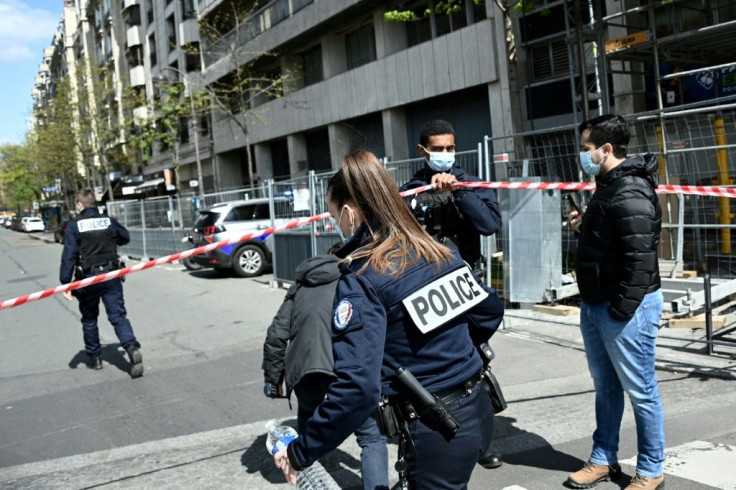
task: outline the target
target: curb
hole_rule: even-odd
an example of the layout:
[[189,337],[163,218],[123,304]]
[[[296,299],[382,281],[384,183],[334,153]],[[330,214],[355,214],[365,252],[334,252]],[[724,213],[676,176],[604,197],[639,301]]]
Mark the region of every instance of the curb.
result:
[[49,238],[43,235],[36,235],[28,232],[27,237],[32,239],[42,241],[46,243],[50,243],[52,244],[56,243],[53,238],[53,237]]

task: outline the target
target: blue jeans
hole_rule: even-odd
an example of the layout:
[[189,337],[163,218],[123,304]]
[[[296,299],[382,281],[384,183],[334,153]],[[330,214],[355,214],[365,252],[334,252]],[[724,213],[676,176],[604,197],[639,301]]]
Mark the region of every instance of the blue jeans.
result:
[[[386,438],[380,433],[374,416],[370,416],[355,432],[357,442],[361,449],[361,475],[364,490],[388,490],[388,451]],[[315,409],[323,400],[330,384],[334,380],[333,376],[317,373],[304,375],[294,387],[298,402],[297,430],[300,434],[304,429],[305,423],[313,414]]]
[[636,472],[642,476],[657,477],[661,475],[664,458],[664,416],[655,373],[655,350],[660,318],[663,308],[663,296],[660,290],[646,295],[630,321],[619,321],[612,318],[608,312],[608,302],[593,305],[583,302],[581,306],[581,332],[583,337],[589,369],[595,386],[596,429],[593,435],[593,446],[590,461],[597,464],[607,465],[618,462],[619,431],[624,409],[624,389],[629,396],[633,409],[636,424],[638,454]]
[[79,301],[79,309],[82,316],[83,335],[86,353],[91,357],[100,355],[101,351],[97,319],[99,314],[99,303],[101,299],[105,307],[108,319],[113,326],[121,345],[125,348],[133,344],[140,347],[133,332],[131,324],[127,318],[123,295],[123,287],[120,279],[113,279],[108,281],[85,287],[76,291],[76,296]]

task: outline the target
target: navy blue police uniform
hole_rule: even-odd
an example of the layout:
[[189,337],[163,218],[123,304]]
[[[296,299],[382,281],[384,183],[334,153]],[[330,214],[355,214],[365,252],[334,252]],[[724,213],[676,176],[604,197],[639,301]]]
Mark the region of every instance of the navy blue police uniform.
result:
[[[406,269],[400,278],[378,273],[369,266],[362,272],[358,273],[368,259],[364,258],[341,265],[343,275],[337,285],[332,326],[335,381],[331,385],[326,397],[306,424],[306,430],[286,448],[292,468],[299,470],[309,465],[338,446],[376,409],[382,395],[398,402],[408,395],[397,378],[396,368],[401,366],[409,370],[428,391],[444,399],[461,427],[453,434],[437,430],[437,425],[423,417],[409,421],[408,426],[415,448],[413,460],[406,460],[409,465],[407,475],[411,488],[465,488],[477,460],[491,445],[493,434],[493,412],[489,396],[477,383],[483,363],[476,349],[477,345],[488,340],[499,326],[503,315],[503,306],[493,289],[483,286],[458,254],[454,252],[452,260],[441,265],[428,263],[422,260]],[[363,224],[337,255],[344,257],[369,241],[371,235]]]
[[[127,244],[130,240],[129,232],[115,218],[101,215],[95,208],[85,208],[77,218],[69,221],[66,229],[60,271],[60,282],[63,284],[108,272],[119,268],[117,246]],[[101,352],[97,320],[99,313],[99,303],[102,299],[109,320],[123,348],[127,349],[132,346],[140,347],[128,319],[124,303],[122,280],[117,278],[72,291],[79,301],[79,309],[82,316],[83,335],[86,353],[92,358],[99,356]]]
[[[501,228],[502,220],[499,206],[495,193],[492,189],[476,188],[457,188],[454,192],[427,191],[406,198],[412,211],[428,233],[447,246],[458,250],[462,258],[472,266],[481,258],[480,235],[489,236],[495,233]],[[433,175],[437,173],[425,165],[406,183],[400,187],[400,192],[430,184]],[[453,166],[449,172],[456,177],[459,182],[480,182],[480,178],[469,174],[460,168]]]

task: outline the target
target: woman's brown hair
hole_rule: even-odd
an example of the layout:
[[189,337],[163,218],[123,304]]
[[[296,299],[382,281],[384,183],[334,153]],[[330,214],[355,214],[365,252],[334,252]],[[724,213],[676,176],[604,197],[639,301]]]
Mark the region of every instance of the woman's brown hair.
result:
[[396,186],[383,166],[371,152],[360,150],[347,155],[343,158],[342,167],[328,184],[328,197],[340,208],[347,203],[356,205],[372,235],[371,242],[350,255],[353,260],[369,256],[368,265],[372,266],[377,272],[398,275],[421,259],[438,265],[451,257],[451,252],[445,247],[436,242],[422,227],[413,216],[399,194]]

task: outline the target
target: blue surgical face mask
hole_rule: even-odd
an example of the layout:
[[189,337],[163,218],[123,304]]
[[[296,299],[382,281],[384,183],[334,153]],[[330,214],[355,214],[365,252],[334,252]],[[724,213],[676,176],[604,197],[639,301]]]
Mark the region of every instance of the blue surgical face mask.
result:
[[600,172],[601,168],[601,164],[595,164],[592,159],[592,153],[600,149],[600,147],[590,152],[580,151],[580,163],[583,171],[587,174],[593,176],[597,176]]
[[436,172],[446,172],[451,169],[455,162],[455,157],[454,153],[446,152],[429,152],[426,148],[422,147],[430,155],[427,161],[430,168]]
[[343,242],[346,242],[352,238],[354,231],[352,223],[351,224],[351,235],[347,237],[345,235],[342,230],[340,225],[345,207],[343,206],[340,213],[339,217],[337,221],[337,232],[340,238]]

